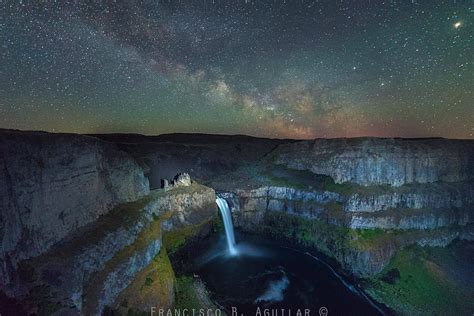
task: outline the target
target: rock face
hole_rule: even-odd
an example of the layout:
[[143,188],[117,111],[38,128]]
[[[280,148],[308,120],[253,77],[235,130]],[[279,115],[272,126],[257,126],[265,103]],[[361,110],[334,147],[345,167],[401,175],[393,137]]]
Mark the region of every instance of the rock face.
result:
[[[235,225],[246,231],[263,233],[274,238],[284,239],[307,246],[313,246],[337,260],[347,270],[359,276],[371,276],[381,271],[398,249],[413,244],[425,246],[445,246],[456,238],[474,240],[474,204],[472,198],[472,183],[450,184],[445,187],[439,183],[433,188],[429,185],[419,185],[416,189],[411,186],[411,193],[405,193],[406,187],[396,187],[374,194],[370,198],[364,197],[367,193],[342,194],[325,191],[306,191],[284,187],[265,187],[247,190],[242,189],[218,194],[227,200],[233,215]],[[356,229],[370,230],[369,237]],[[383,233],[387,230],[394,230],[393,232]],[[407,194],[410,198],[402,198]]]
[[276,162],[291,168],[301,170],[309,170],[314,173],[331,176],[336,183],[350,182],[366,186],[386,184],[394,186],[399,186],[410,183],[430,183],[439,181],[448,182],[459,182],[474,179],[474,142],[458,140],[430,139],[419,140],[401,139],[356,138],[358,139],[319,139],[280,145],[272,154]]
[[370,195],[355,193],[347,195],[325,191],[306,191],[284,187],[263,187],[251,190],[238,189],[233,193],[225,193],[221,194],[228,202],[235,215],[238,224],[247,225],[259,225],[259,220],[263,218],[263,212],[281,212],[301,216],[307,219],[323,220],[329,223],[354,229],[431,229],[453,225],[465,225],[474,221],[474,195],[472,195],[473,183],[462,183],[456,185],[450,184],[444,190],[442,185],[438,184],[435,189],[424,187],[413,189],[411,193],[400,193],[406,189],[393,188],[382,193]]
[[[152,191],[149,195],[137,201],[120,205],[96,221],[75,232],[70,238],[55,245],[52,249],[41,256],[19,262],[20,268],[14,283],[9,285],[7,293],[14,297],[25,298],[25,302],[39,300],[43,303],[55,303],[58,312],[70,314],[101,315],[106,306],[112,306],[120,293],[132,283],[136,275],[151,263],[154,258],[161,252],[163,247],[162,232],[193,225],[211,220],[215,215],[215,191],[199,184],[193,184],[185,188],[177,188],[168,192],[161,190]],[[39,286],[47,290],[38,299],[36,290]],[[32,311],[36,306],[28,306]]]
[[116,145],[92,137],[69,134],[54,134],[34,132],[0,131],[0,232],[1,251],[0,256],[0,283],[2,287],[9,282],[9,271],[15,268],[18,261],[42,254],[59,241],[79,228],[96,220],[100,216],[105,214],[118,204],[139,199],[150,191],[148,181],[134,159],[124,152],[117,149]]
[[386,192],[375,193],[354,193],[347,199],[344,205],[344,210],[348,212],[375,212],[393,209],[417,209],[428,208],[432,209],[461,208],[474,204],[474,182],[460,182],[462,183],[436,184],[409,186],[387,189]]
[[176,176],[174,181],[174,185],[179,187],[180,186],[187,186],[191,185],[191,179],[188,173],[181,173]]
[[226,173],[248,163],[254,163],[258,161],[280,144],[294,141],[292,140],[265,139],[239,135],[234,136],[220,135],[190,134],[170,134],[155,136],[131,135],[94,135],[100,138],[117,143],[121,148],[137,159],[145,168],[150,181],[150,185],[152,189],[161,187],[161,179],[170,179],[180,172],[185,172],[198,182],[205,184],[215,177]]
[[[338,260],[340,264],[357,275],[371,275],[380,271],[399,248],[416,243],[427,245],[445,245],[455,238],[470,238],[474,219],[474,141],[434,139],[389,139],[359,138],[304,141],[281,143],[263,157],[258,167],[241,168],[236,172],[228,174],[237,178],[223,176],[223,181],[217,182],[218,188],[228,193],[220,193],[228,202],[232,210],[235,224],[244,230],[255,232],[264,231],[273,238],[282,238],[314,246]],[[376,235],[377,244],[357,232],[362,229]],[[240,178],[248,179],[248,183],[232,187]],[[382,232],[392,230],[397,232],[384,237]]]
[[162,188],[166,190],[168,190],[179,187],[185,187],[190,186],[192,182],[191,179],[190,175],[187,173],[179,173],[171,180],[166,179],[162,179]]
[[[106,264],[105,269],[92,275],[84,290],[85,305],[80,310],[87,315],[92,314],[101,315],[106,306],[112,306],[120,293],[131,284],[136,274],[149,265],[162,249],[162,231],[172,231],[179,228],[188,227],[202,223],[211,221],[215,214],[216,209],[215,202],[215,192],[210,188],[198,184],[194,184],[181,189],[177,188],[168,192],[157,192],[149,197],[149,202],[140,213],[148,218],[151,213],[153,219],[150,225],[144,229],[137,239],[129,246],[124,248]],[[135,237],[130,234],[130,238]]]

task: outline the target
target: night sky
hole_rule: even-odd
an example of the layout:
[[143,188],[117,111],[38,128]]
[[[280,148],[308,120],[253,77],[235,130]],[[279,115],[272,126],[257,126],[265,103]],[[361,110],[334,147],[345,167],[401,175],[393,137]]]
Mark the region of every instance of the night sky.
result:
[[288,0],[112,1],[3,1],[0,5],[0,127],[61,132],[96,133],[123,132],[150,134],[189,132],[249,135],[288,138],[343,137],[365,136],[474,138],[474,1],[404,0],[383,1],[379,0]]

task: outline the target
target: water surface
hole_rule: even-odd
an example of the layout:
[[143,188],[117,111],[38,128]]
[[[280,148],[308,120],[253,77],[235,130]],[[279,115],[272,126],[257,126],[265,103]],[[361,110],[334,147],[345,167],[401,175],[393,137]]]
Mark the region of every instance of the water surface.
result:
[[212,238],[201,244],[200,256],[196,256],[189,272],[199,275],[211,293],[211,298],[220,305],[230,314],[233,307],[237,309],[239,314],[250,315],[256,315],[258,307],[263,314],[264,309],[278,310],[278,315],[282,315],[281,308],[285,309],[285,315],[296,315],[297,310],[310,309],[310,315],[318,315],[321,307],[327,308],[328,315],[379,315],[383,313],[381,309],[368,299],[366,295],[357,287],[341,276],[329,265],[313,254],[283,246],[275,242],[256,237],[237,234],[237,249],[239,253],[236,257],[229,254],[225,237]]

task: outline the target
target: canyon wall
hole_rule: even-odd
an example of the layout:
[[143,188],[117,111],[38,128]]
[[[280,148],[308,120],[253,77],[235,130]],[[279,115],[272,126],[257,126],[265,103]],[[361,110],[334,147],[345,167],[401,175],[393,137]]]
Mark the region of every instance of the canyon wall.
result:
[[426,139],[421,140],[360,138],[304,141],[281,144],[266,156],[258,167],[250,168],[229,174],[228,179],[251,179],[247,184],[232,188],[229,180],[217,183],[220,194],[228,200],[237,226],[246,231],[261,233],[277,238],[316,248],[338,261],[344,269],[360,276],[372,276],[380,272],[388,263],[391,257],[401,248],[414,244],[426,246],[445,246],[455,239],[474,240],[474,142],[460,140]]
[[[114,306],[120,294],[124,291],[130,295],[126,297],[131,307],[135,305],[145,290],[151,290],[157,287],[157,292],[162,293],[162,297],[154,297],[153,304],[163,303],[162,307],[171,307],[174,295],[173,282],[172,278],[166,288],[160,288],[160,279],[171,278],[167,275],[157,274],[157,285],[150,287],[135,283],[144,281],[140,279],[136,280],[136,276],[154,267],[158,256],[167,260],[166,248],[170,248],[170,243],[166,244],[166,236],[177,233],[183,242],[187,236],[200,232],[205,225],[209,225],[216,215],[215,194],[213,189],[192,182],[189,186],[173,188],[167,191],[157,189],[139,200],[118,205],[112,210],[95,221],[75,231],[66,239],[56,244],[49,250],[40,256],[20,261],[17,270],[11,274],[11,282],[3,290],[9,295],[20,301],[24,311],[41,314],[94,315],[102,315],[106,309]],[[141,304],[138,310],[143,313],[149,312],[150,305]]]
[[[209,228],[216,214],[215,193],[213,189],[200,185],[194,181],[182,182],[167,190],[150,190],[149,181],[145,174],[147,168],[140,156],[135,158],[117,144],[91,136],[0,130],[0,231],[1,241],[0,264],[0,294],[16,299],[22,312],[45,314],[57,313],[99,315],[108,307],[113,307],[121,292],[143,291],[142,284],[134,286],[138,274],[156,270],[156,260],[169,261],[165,248],[174,249],[191,236]],[[169,278],[167,288],[160,289],[164,306],[172,307],[174,294],[174,279],[158,273],[155,278]],[[137,310],[147,311],[140,302],[130,301]],[[154,293],[148,293],[149,299],[155,299]],[[166,238],[170,244],[165,247]]]
[[[216,214],[214,189],[194,183],[166,190],[149,190],[150,184],[158,188],[161,179],[173,177],[177,172],[186,172],[212,186],[229,202],[236,226],[246,231],[255,232],[317,249],[336,260],[345,270],[362,277],[372,276],[380,272],[398,250],[409,245],[444,246],[456,239],[474,240],[474,141],[431,139],[418,140],[365,138],[304,141],[266,140],[242,136],[166,135],[155,137],[136,135],[103,135],[89,136],[10,131],[0,131],[0,234],[1,238],[0,267],[0,287],[6,294],[20,298],[35,297],[42,302],[53,302],[53,309],[74,313],[100,314],[106,306],[117,306],[120,293],[134,293],[144,288],[138,282],[157,268],[151,266],[159,254],[169,262],[162,248],[175,249],[185,242],[183,235],[196,232]],[[172,303],[173,277],[169,276],[163,302]]]
[[308,170],[316,174],[328,175],[333,178],[336,183],[350,182],[366,186],[386,184],[396,186],[411,183],[456,182],[465,181],[474,179],[474,142],[465,140],[427,139],[394,139],[356,138],[354,139],[319,139],[294,143],[282,144],[272,153],[275,163],[284,165],[293,169]]
[[8,284],[8,270],[14,270],[17,262],[43,253],[56,243],[79,228],[94,221],[120,203],[136,200],[149,193],[149,183],[142,170],[133,158],[126,153],[118,149],[116,145],[92,137],[69,134],[54,134],[38,132],[25,132],[2,130],[0,134],[0,238],[1,245],[0,260],[0,284]]
[[[270,186],[250,190],[240,189],[230,192],[223,192],[219,194],[227,200],[233,214],[235,226],[245,231],[261,233],[272,238],[284,240],[300,245],[313,247],[336,259],[344,269],[362,277],[372,276],[380,272],[388,263],[391,257],[401,248],[415,244],[426,246],[445,246],[456,239],[474,240],[474,200],[471,195],[458,200],[456,195],[437,206],[429,199],[419,193],[420,198],[414,204],[417,208],[397,208],[398,203],[392,203],[390,198],[385,205],[377,198],[362,199],[364,207],[362,211],[350,210],[360,196],[356,193],[349,195],[325,191],[306,191],[294,188]],[[464,193],[470,193],[474,185],[468,184],[458,186],[465,187]],[[392,193],[385,191],[384,195],[400,195],[395,187]],[[421,192],[431,194],[429,189],[423,188]]]
[[[370,198],[362,198],[361,202],[364,206],[363,211],[355,211],[351,208],[353,204],[359,205],[356,199],[361,196],[357,193],[347,196],[335,192],[321,191],[305,191],[297,189],[284,187],[263,187],[250,190],[239,189],[234,192],[221,193],[228,201],[230,207],[234,213],[237,225],[244,226],[258,226],[265,212],[280,212],[300,216],[306,219],[322,220],[328,223],[353,229],[395,229],[399,230],[416,229],[423,229],[427,230],[454,225],[465,225],[474,222],[474,195],[464,199],[455,198],[444,200],[439,206],[433,205],[432,201],[421,194],[415,209],[404,205],[401,209],[391,203],[391,199],[387,200],[386,204],[380,202],[377,196]],[[463,184],[467,192],[472,192],[474,184]],[[382,195],[390,196],[389,192]],[[393,193],[397,198],[399,193]]]
[[280,144],[294,142],[293,140],[266,139],[239,135],[234,136],[222,135],[192,134],[167,134],[155,136],[110,134],[112,135],[93,135],[103,139],[117,143],[121,149],[127,152],[138,160],[146,171],[149,179],[151,189],[160,188],[161,179],[170,179],[180,172],[188,172],[192,178],[201,183],[205,184],[219,176],[225,174],[242,166],[248,164],[256,163]]

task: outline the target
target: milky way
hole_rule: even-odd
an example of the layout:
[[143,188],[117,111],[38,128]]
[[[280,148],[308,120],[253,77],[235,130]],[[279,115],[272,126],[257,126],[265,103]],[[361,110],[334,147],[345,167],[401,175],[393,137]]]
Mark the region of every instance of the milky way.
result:
[[395,0],[391,1],[306,0],[228,1],[223,0],[169,1],[0,1],[0,127],[80,133],[119,132],[153,134],[176,132],[193,132],[248,135],[287,138],[344,137],[362,136],[474,138],[474,50],[473,31],[474,3],[470,1]]

